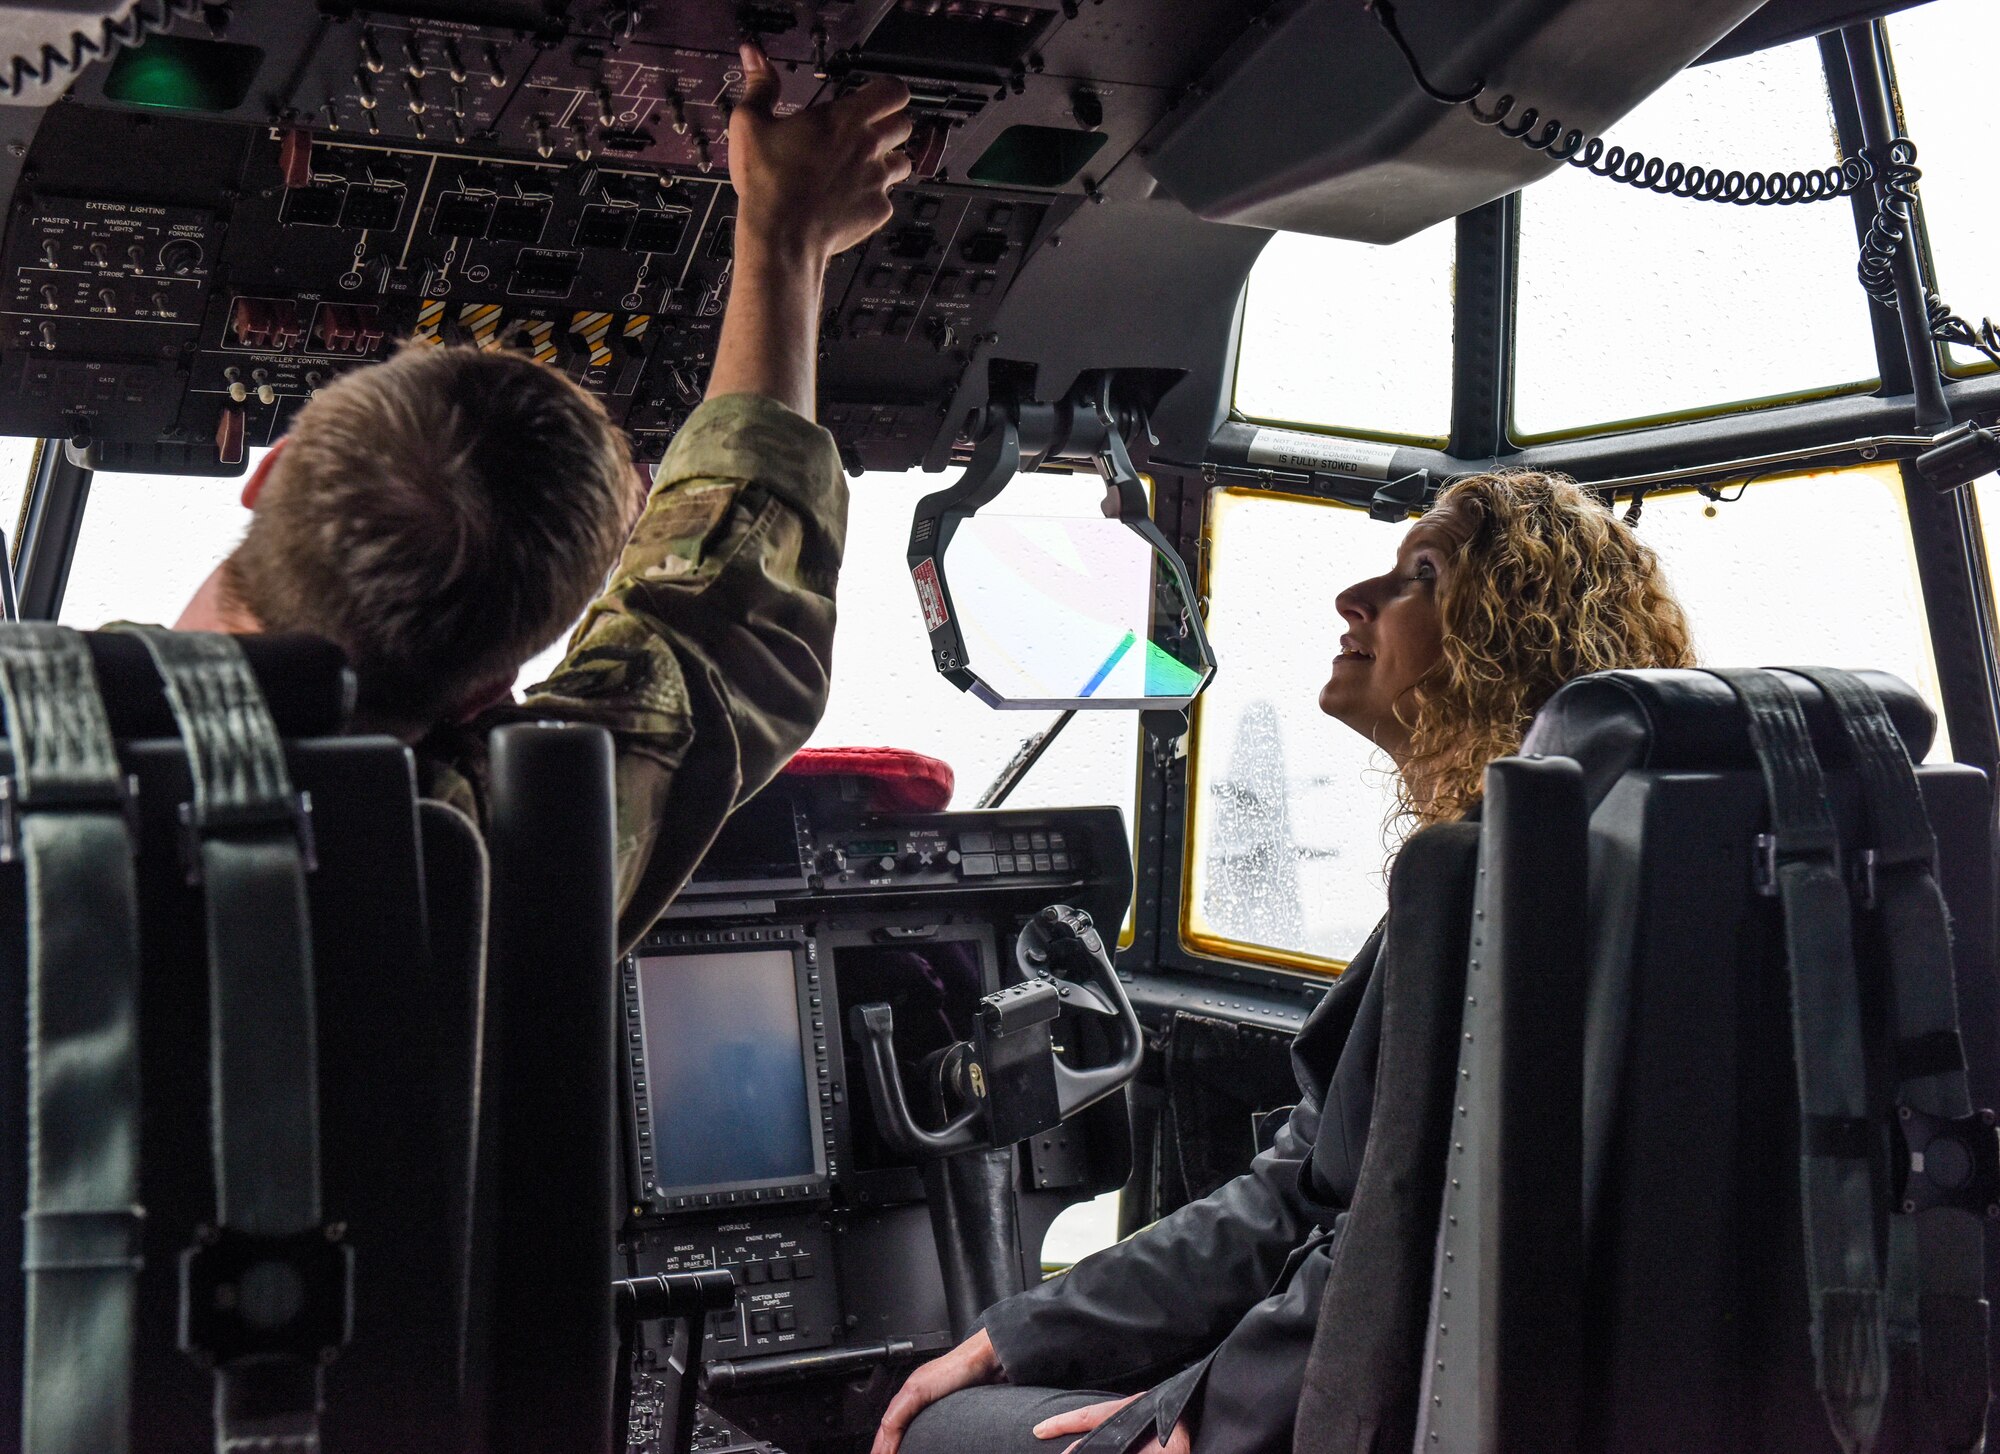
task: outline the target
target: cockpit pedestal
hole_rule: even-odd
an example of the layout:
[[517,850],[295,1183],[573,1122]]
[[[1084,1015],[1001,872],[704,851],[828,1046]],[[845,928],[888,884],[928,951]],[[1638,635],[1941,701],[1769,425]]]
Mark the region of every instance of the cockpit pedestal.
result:
[[[737,1282],[733,1304],[707,1314],[699,1360],[708,1424],[728,1449],[739,1434],[793,1449],[872,1421],[915,1361],[950,1346],[984,1307],[1042,1276],[1041,1241],[1063,1208],[1124,1185],[1131,1170],[1130,1124],[1121,1087],[1137,1068],[1142,1040],[1100,929],[1121,920],[1132,899],[1131,855],[1116,809],[879,812],[851,779],[785,777],[735,814],[682,897],[623,966],[621,1053],[629,1198],[614,1270],[619,1279],[728,1270]],[[678,1402],[688,1340],[656,1322],[635,1330],[628,1450],[653,1454]]]

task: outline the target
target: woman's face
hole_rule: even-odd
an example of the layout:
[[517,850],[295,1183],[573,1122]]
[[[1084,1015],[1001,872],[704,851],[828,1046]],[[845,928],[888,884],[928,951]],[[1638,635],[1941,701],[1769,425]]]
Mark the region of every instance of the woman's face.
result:
[[1467,531],[1447,510],[1432,512],[1410,528],[1400,543],[1393,568],[1385,574],[1355,583],[1340,594],[1335,604],[1348,627],[1319,698],[1321,710],[1360,733],[1400,762],[1409,746],[1409,729],[1397,715],[1397,704],[1439,661],[1443,644],[1437,596]]

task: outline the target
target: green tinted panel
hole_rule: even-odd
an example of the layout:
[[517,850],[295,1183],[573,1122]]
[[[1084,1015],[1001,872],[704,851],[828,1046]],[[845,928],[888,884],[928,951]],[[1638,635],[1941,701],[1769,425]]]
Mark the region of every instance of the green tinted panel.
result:
[[1000,134],[967,172],[972,181],[1014,186],[1050,188],[1064,186],[1094,157],[1108,139],[1105,133],[1016,124]]
[[249,93],[264,54],[258,47],[175,37],[156,37],[140,47],[120,52],[103,87],[107,99],[137,105],[189,111],[226,112],[240,105]]
[[1147,541],[1117,519],[977,514],[961,523],[939,564],[965,644],[965,666],[996,696],[1007,703],[1062,705],[1138,704],[1161,698],[1186,698],[1200,686],[1206,669],[1188,625],[1192,611],[1170,566]]

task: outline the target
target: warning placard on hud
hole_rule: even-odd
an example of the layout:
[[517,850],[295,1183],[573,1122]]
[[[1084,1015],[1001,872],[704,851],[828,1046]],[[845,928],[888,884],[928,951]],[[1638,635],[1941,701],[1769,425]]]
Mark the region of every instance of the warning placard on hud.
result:
[[927,630],[935,631],[946,624],[949,619],[934,559],[926,558],[915,567],[912,572],[924,617]]

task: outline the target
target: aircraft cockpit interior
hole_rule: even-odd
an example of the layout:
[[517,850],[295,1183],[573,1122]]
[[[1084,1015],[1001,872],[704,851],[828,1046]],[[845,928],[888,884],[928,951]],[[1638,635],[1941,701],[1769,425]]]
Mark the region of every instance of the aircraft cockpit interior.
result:
[[1584,1454],[1982,1450],[2000,1366],[2000,1004],[1992,779],[2000,763],[2000,235],[1999,10],[1980,0],[26,0],[0,5],[0,1020],[0,1440],[23,1454]]

